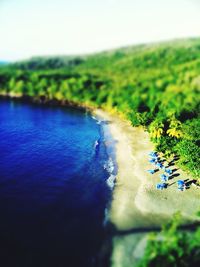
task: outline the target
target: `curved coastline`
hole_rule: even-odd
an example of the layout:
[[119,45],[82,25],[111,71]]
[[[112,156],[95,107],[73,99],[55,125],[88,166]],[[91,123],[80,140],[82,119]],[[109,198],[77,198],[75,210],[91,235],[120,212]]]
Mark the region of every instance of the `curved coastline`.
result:
[[[175,184],[173,185],[179,177],[172,180],[172,185],[167,190],[159,191],[155,189],[155,184],[160,181],[158,174],[152,175],[146,172],[151,166],[148,161],[148,154],[154,147],[150,140],[147,132],[141,127],[133,127],[130,122],[122,119],[117,114],[110,114],[109,112],[82,104],[73,102],[53,100],[49,101],[45,101],[23,96],[0,95],[2,99],[10,99],[44,105],[57,106],[72,107],[91,112],[96,117],[103,121],[108,121],[106,132],[104,127],[105,139],[109,142],[115,143],[115,152],[113,149],[109,152],[115,157],[115,183],[112,200],[108,217],[109,222],[119,231],[125,231],[141,229],[150,229],[157,228],[170,219],[175,212],[180,211],[183,216],[183,224],[192,224],[200,220],[196,214],[199,210],[200,204],[200,188],[192,187],[184,192],[178,192]],[[193,180],[188,174],[179,169],[180,176],[183,179]]]
[[118,168],[111,206],[109,214],[109,219],[116,229],[122,231],[159,227],[170,219],[175,212],[180,211],[183,217],[183,224],[191,224],[199,221],[199,217],[195,214],[199,211],[200,203],[200,189],[191,186],[188,190],[180,193],[177,189],[176,182],[179,178],[193,180],[189,175],[176,167],[180,176],[175,177],[169,182],[170,186],[166,190],[160,191],[156,189],[155,185],[159,182],[160,178],[159,177],[160,171],[153,175],[147,173],[147,170],[152,167],[148,161],[148,154],[154,147],[150,140],[147,132],[145,132],[143,128],[134,127],[127,121],[123,120],[116,115],[111,114],[101,109],[94,110],[95,115],[109,122],[109,127],[112,137],[115,141],[116,151],[116,162]]

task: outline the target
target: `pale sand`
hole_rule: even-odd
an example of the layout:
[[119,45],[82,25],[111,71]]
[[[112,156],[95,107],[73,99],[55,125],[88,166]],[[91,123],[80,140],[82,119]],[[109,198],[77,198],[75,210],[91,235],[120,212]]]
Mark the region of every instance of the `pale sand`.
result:
[[[153,150],[154,146],[149,139],[148,133],[141,128],[132,127],[129,122],[125,121],[114,115],[111,115],[101,110],[96,110],[95,114],[103,119],[110,121],[110,129],[112,136],[116,142],[116,159],[118,167],[118,170],[115,187],[113,193],[113,199],[111,204],[109,220],[120,230],[125,230],[139,228],[159,226],[171,218],[176,211],[180,211],[184,218],[184,224],[198,219],[196,212],[200,210],[200,189],[196,188],[192,186],[187,190],[183,192],[178,192],[176,183],[162,191],[156,190],[155,186],[160,180],[159,176],[161,173],[160,171],[153,175],[147,173],[147,170],[152,168],[152,165],[147,162],[149,158],[148,153]],[[170,180],[169,184],[173,183],[179,179],[192,179],[188,175],[181,170],[176,171],[181,175]]]
[[137,265],[141,259],[143,257],[145,248],[147,243],[148,235],[147,233],[133,233],[135,234],[131,234],[119,236],[115,236],[113,237],[112,246],[113,248],[111,258],[111,266],[114,267],[128,267],[133,266],[131,267],[137,266]]

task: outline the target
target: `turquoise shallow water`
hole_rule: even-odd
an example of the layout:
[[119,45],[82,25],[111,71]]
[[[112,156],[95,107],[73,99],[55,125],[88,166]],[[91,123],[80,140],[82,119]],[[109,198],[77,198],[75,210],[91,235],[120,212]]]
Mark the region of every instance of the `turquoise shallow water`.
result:
[[105,219],[104,214],[110,199],[111,192],[107,182],[109,174],[105,167],[108,162],[108,158],[100,125],[87,113],[73,109],[37,106],[5,100],[0,100],[0,212],[1,216],[0,223],[0,266],[41,267],[50,266],[99,266],[101,250],[106,238],[104,226]]

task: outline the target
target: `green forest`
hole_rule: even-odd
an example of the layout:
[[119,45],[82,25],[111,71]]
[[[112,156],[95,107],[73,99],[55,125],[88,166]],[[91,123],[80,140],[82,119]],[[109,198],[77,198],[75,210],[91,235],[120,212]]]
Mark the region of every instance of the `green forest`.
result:
[[68,57],[38,57],[28,60],[0,66],[0,93],[3,98],[5,96],[30,99],[34,102],[41,103],[60,104],[64,105],[69,104],[85,106],[92,108],[99,107],[118,114],[124,118],[130,120],[133,126],[143,126],[150,134],[151,139],[156,145],[157,150],[163,152],[167,156],[174,154],[179,157],[179,166],[188,171],[196,178],[200,178],[200,140],[199,136],[200,128],[200,38],[194,38],[161,43],[135,46],[99,53],[92,55]]
[[182,218],[180,213],[175,213],[173,217],[172,221],[166,224],[162,227],[162,231],[158,233],[153,233],[149,234],[145,251],[144,256],[136,267],[170,267],[198,267],[200,259],[200,246],[199,248],[200,240],[200,226],[193,231],[180,230],[180,226]]

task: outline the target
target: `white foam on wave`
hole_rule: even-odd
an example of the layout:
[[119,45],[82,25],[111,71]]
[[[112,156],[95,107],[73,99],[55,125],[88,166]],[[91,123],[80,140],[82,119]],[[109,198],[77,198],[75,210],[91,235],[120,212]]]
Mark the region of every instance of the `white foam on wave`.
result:
[[98,119],[94,116],[91,117],[95,120],[96,120]]
[[[115,169],[114,161],[113,161],[112,157],[109,157],[108,161],[104,164],[104,170],[105,168],[109,175],[109,176],[106,182],[108,186],[111,190],[114,188],[116,177],[114,173],[113,173]],[[107,124],[108,124],[106,120],[101,120],[98,118],[94,116],[91,117],[96,121],[96,123],[101,125],[103,129],[104,135],[105,138],[106,136],[106,131],[108,136],[108,133],[106,129]],[[95,141],[95,144],[94,146],[96,149],[99,144],[98,141]],[[107,148],[108,150],[108,147]]]
[[94,148],[96,149],[99,144],[99,141],[97,139],[94,144]]
[[110,175],[106,181],[107,185],[112,189],[114,188],[116,176],[113,174],[114,168],[114,163],[111,157],[110,156],[108,160],[104,165],[104,170],[105,168]]
[[106,181],[107,185],[112,189],[114,188],[116,176],[112,174],[111,174],[107,180]]
[[106,208],[105,207],[104,214],[103,226],[107,226],[106,225],[109,220],[109,212],[108,208]]
[[114,170],[114,163],[111,157],[110,156],[108,160],[104,165],[104,170],[105,168],[108,172],[108,173],[112,174],[112,173]]
[[94,116],[91,117],[96,121],[97,124],[101,124],[102,121],[98,119]]

